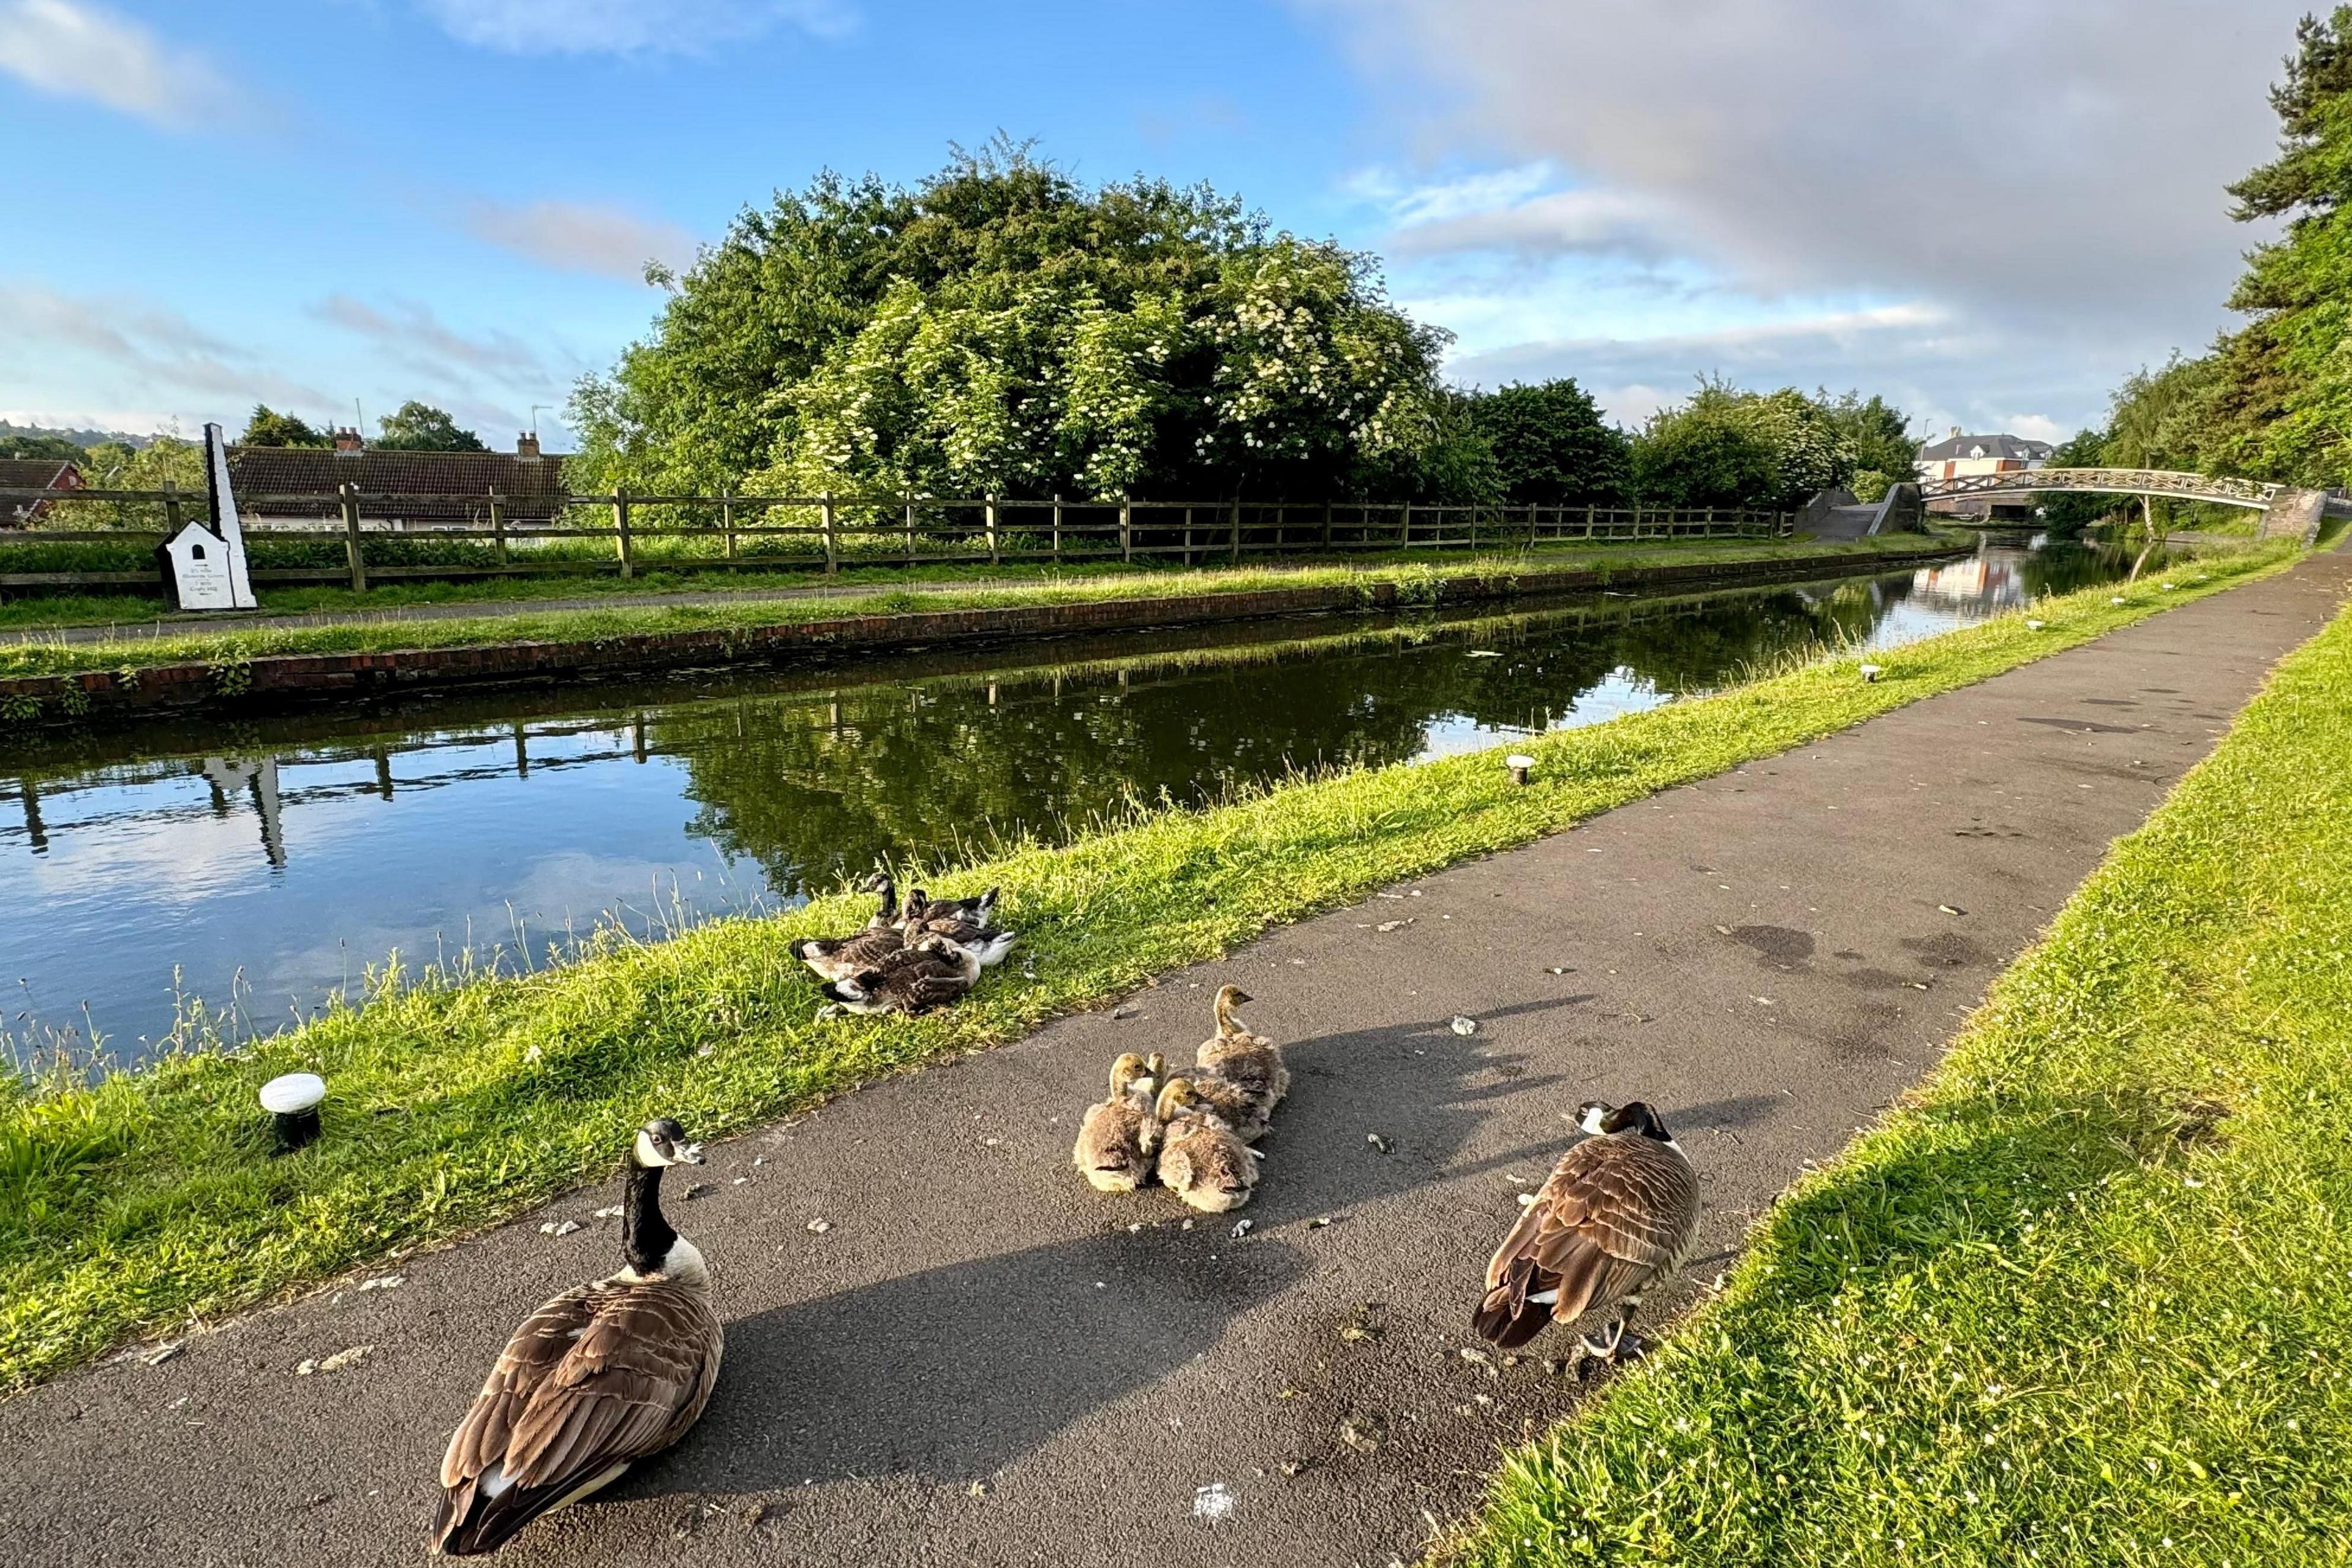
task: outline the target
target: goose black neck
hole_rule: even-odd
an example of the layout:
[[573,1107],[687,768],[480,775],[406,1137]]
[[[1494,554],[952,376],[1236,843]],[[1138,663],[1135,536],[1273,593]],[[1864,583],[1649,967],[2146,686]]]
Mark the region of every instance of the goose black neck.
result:
[[659,1194],[663,1167],[642,1165],[633,1161],[628,1174],[625,1201],[624,1235],[628,1265],[640,1274],[656,1273],[665,1265],[677,1237],[660,1208]]

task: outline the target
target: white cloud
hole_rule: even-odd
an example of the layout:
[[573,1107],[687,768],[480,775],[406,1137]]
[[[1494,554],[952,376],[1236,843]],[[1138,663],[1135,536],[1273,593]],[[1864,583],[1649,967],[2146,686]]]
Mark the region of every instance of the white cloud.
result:
[[842,0],[417,0],[423,12],[461,42],[516,53],[551,54],[638,54],[698,52],[719,42],[756,36],[784,25],[820,37],[838,37],[855,27],[855,16]]
[[94,388],[93,406],[152,406],[152,400],[176,394],[215,413],[257,401],[315,407],[336,401],[326,394],[266,367],[247,349],[201,328],[173,310],[136,299],[69,297],[37,284],[0,281],[0,371],[24,384],[60,384],[71,379]]
[[485,373],[504,381],[562,385],[565,373],[550,367],[538,349],[511,333],[496,330],[471,337],[443,323],[428,306],[411,301],[396,301],[386,307],[370,305],[352,296],[337,292],[320,302],[312,312],[320,319],[367,339],[399,363],[446,377],[463,372]]
[[2031,439],[2058,443],[2063,442],[2075,434],[2075,428],[2040,414],[2011,414],[1998,423],[2000,431]]
[[478,238],[529,259],[561,269],[638,280],[647,261],[656,259],[675,268],[691,262],[696,247],[692,235],[674,225],[642,218],[616,205],[544,200],[513,205],[487,201],[475,202],[465,211],[465,227]]
[[0,70],[50,96],[89,101],[168,129],[184,130],[212,124],[237,111],[238,100],[226,82],[201,55],[167,46],[137,22],[74,0],[0,0]]
[[[1927,0],[1293,0],[1338,22],[1369,69],[1408,80],[1432,110],[1404,133],[1432,158],[1512,158],[1485,201],[1433,212],[1399,234],[1401,258],[1483,248],[1521,255],[1657,251],[1764,309],[1806,299],[1919,300],[1947,310],[1984,351],[2069,368],[2086,359],[2098,385],[2178,344],[2194,349],[2229,320],[2221,302],[2257,230],[2229,222],[2224,185],[2272,153],[2277,127],[2264,97],[2308,0],[1992,0],[1964,13]],[[2009,366],[1960,355],[1942,395],[1959,400],[1961,376],[2009,381]],[[2007,409],[2072,406],[2027,388]],[[1549,167],[1565,193],[1527,180]]]

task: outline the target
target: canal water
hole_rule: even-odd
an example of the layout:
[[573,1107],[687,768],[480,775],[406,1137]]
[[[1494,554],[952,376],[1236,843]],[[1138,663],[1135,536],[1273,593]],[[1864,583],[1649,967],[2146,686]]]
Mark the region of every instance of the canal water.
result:
[[127,1064],[152,1053],[195,999],[237,1031],[282,1027],[397,953],[409,969],[462,952],[530,963],[605,923],[656,936],[719,912],[780,908],[867,871],[880,856],[937,858],[1022,834],[1060,838],[1139,802],[1193,802],[1302,768],[1426,759],[1638,710],[1736,680],[1760,664],[1832,645],[1890,647],[2126,572],[2128,555],[2067,547],[1990,547],[1946,566],[1817,584],[1668,598],[1607,595],[1513,614],[1305,619],[901,656],[820,668],[469,696],[226,723],[176,721],[37,740],[0,752],[0,880],[18,915],[0,930],[8,1047],[21,1061],[55,1052]]

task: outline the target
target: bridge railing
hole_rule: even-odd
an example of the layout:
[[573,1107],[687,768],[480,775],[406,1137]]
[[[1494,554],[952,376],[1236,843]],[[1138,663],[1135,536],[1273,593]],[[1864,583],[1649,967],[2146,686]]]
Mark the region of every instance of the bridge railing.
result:
[[2165,470],[2078,467],[2029,469],[1921,481],[1922,496],[1929,501],[1983,496],[2058,492],[2091,492],[2183,499],[2255,510],[2266,510],[2284,487],[2262,481]]

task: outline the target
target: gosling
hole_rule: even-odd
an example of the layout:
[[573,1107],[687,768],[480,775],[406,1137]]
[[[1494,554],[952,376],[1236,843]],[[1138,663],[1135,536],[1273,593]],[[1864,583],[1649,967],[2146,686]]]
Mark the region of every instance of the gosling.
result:
[[1228,1212],[1246,1205],[1258,1180],[1257,1155],[1234,1133],[1229,1125],[1204,1102],[1192,1079],[1177,1077],[1161,1089],[1154,1112],[1162,1127],[1157,1173],[1159,1179],[1190,1206],[1210,1213]]

